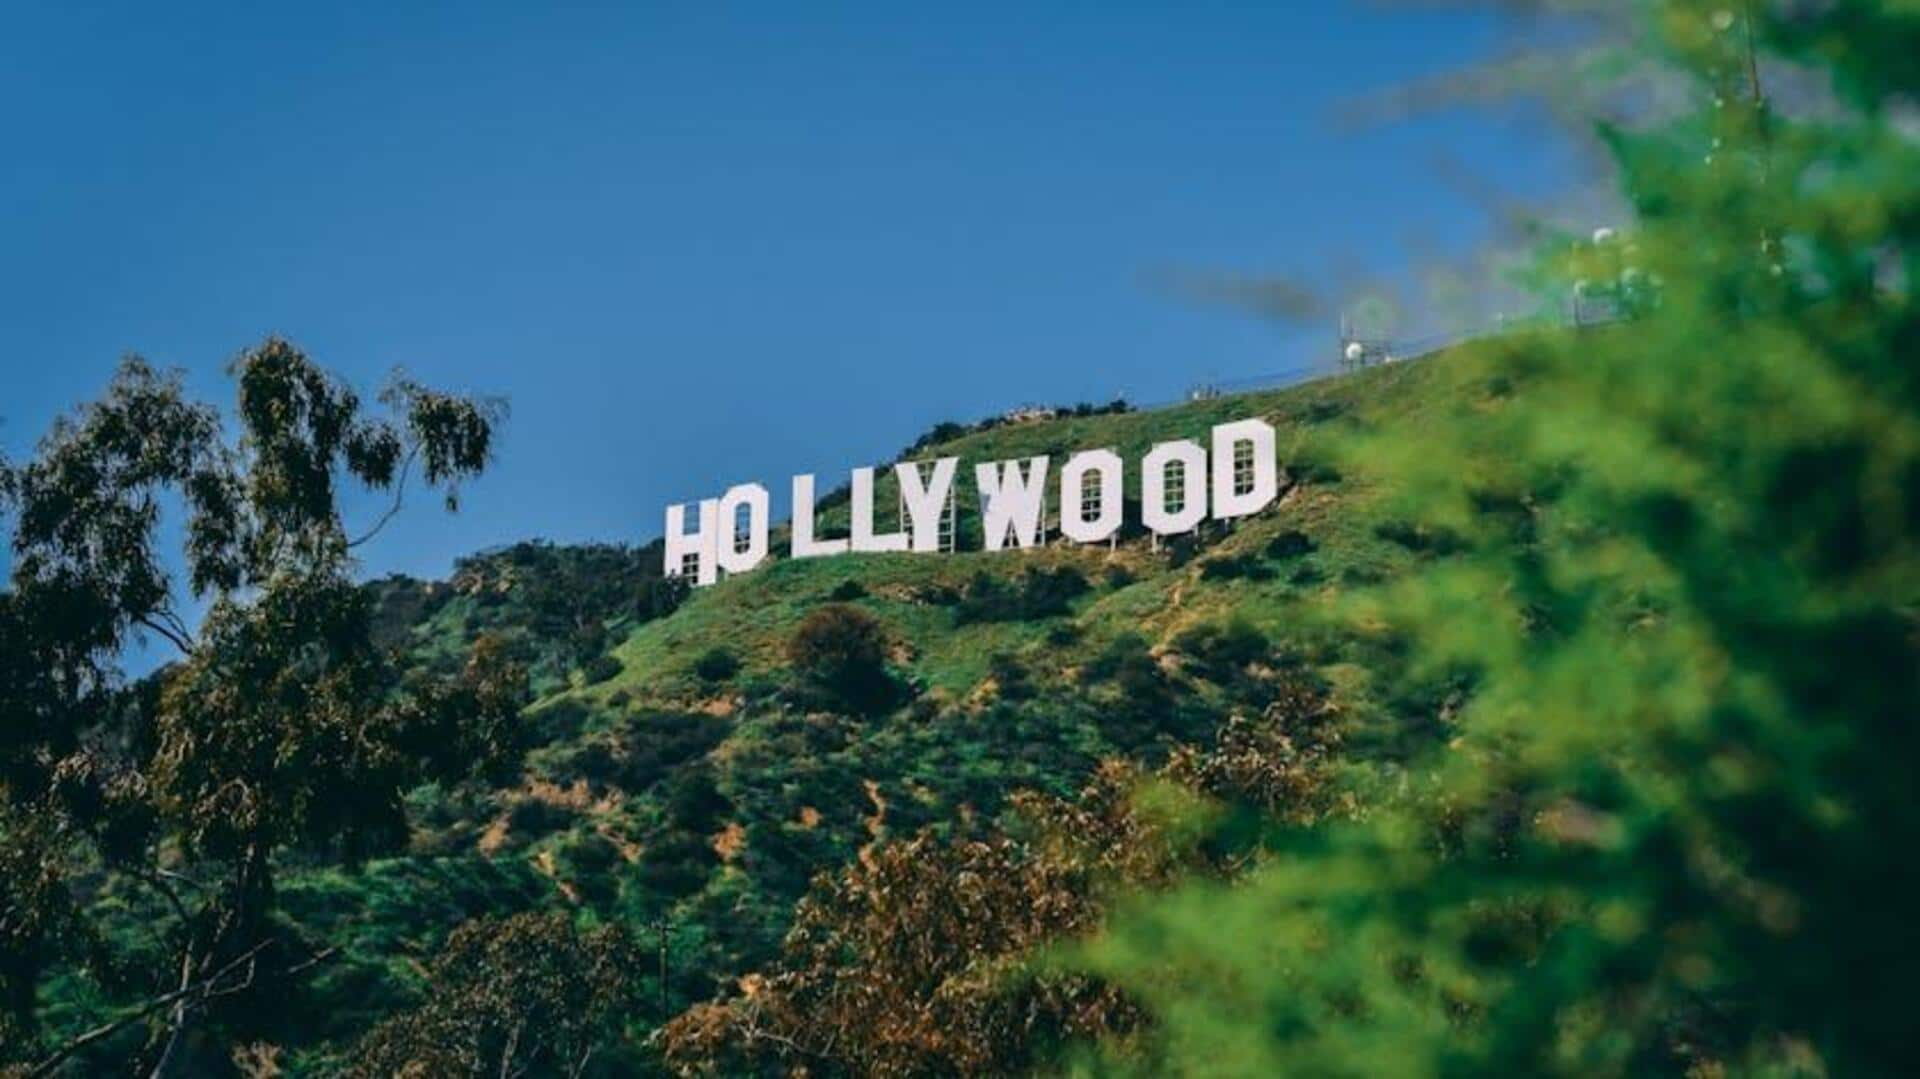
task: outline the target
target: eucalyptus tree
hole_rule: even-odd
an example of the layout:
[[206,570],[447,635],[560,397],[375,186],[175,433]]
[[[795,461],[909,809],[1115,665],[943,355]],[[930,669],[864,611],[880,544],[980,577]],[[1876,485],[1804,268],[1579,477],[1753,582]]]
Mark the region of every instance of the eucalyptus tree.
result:
[[[237,388],[232,434],[220,409],[188,398],[181,379],[129,358],[101,397],[55,423],[31,458],[0,471],[13,525],[11,583],[0,595],[0,865],[0,996],[9,1048],[37,1075],[85,1061],[126,1060],[156,1075],[179,1071],[244,1028],[247,1009],[327,956],[328,942],[298,941],[275,916],[275,873],[288,854],[351,862],[405,840],[404,792],[426,780],[461,778],[510,760],[525,678],[484,639],[458,676],[436,680],[408,673],[373,641],[368,597],[355,581],[355,550],[397,514],[413,478],[456,508],[460,485],[487,467],[504,410],[499,402],[441,393],[399,376],[372,403],[277,337],[239,355],[228,371]],[[52,963],[87,970],[117,1007],[89,1030],[35,1031],[36,988]],[[104,894],[141,894],[152,940],[102,931],[87,913]],[[149,678],[128,680],[119,660],[136,637],[163,641],[179,654]],[[342,492],[351,485],[392,497],[376,520],[355,532],[342,511]],[[168,507],[180,511],[184,551],[168,558],[161,518]],[[186,594],[206,605],[197,627],[180,613]]]

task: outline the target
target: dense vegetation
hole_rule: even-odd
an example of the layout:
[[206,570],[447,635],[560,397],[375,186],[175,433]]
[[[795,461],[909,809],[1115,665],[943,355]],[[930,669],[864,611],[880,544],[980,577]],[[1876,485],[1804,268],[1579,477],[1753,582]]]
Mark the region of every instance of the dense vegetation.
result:
[[[1548,239],[1535,271],[1550,302],[1579,280],[1614,302],[1616,326],[1526,332],[1283,392],[930,432],[908,454],[981,460],[1110,445],[1124,456],[1252,414],[1279,427],[1287,491],[1268,514],[1176,544],[782,561],[686,596],[659,578],[659,550],[524,545],[467,559],[448,584],[391,579],[355,587],[330,484],[340,473],[386,489],[416,452],[439,483],[484,465],[493,412],[402,383],[383,421],[281,342],[242,357],[238,445],[171,383],[138,367],[7,477],[19,563],[0,605],[0,762],[9,815],[0,830],[0,1031],[10,1060],[78,1075],[164,1061],[203,1074],[969,1073],[1075,1066],[1151,1073],[1902,1074],[1917,1055],[1901,989],[1920,975],[1913,927],[1915,601],[1920,598],[1920,322],[1913,305],[1920,151],[1898,113],[1920,97],[1920,19],[1893,2],[1756,7],[1752,22],[1720,4],[1665,0],[1606,7],[1627,37],[1568,70],[1685,88],[1682,107],[1606,128],[1636,220],[1613,237]],[[152,532],[154,488],[178,489],[191,509],[190,585],[219,599],[195,635],[170,620]],[[181,662],[131,686],[112,676],[114,648],[135,624],[181,638]],[[1815,104],[1776,111],[1757,94],[1749,46],[1831,84]]]
[[[796,908],[815,874],[892,852],[889,843],[992,842],[993,821],[1032,820],[1040,798],[1069,804],[1111,759],[1161,771],[1214,742],[1216,728],[1268,715],[1300,674],[1330,688],[1343,717],[1385,751],[1414,726],[1390,718],[1439,706],[1447,688],[1393,682],[1391,657],[1359,654],[1342,635],[1310,630],[1344,588],[1417,570],[1429,556],[1391,540],[1368,485],[1323,474],[1318,482],[1297,481],[1276,513],[1158,553],[1138,538],[1112,551],[1054,547],[1009,555],[894,556],[788,563],[687,596],[659,580],[659,550],[521,545],[464,559],[446,584],[387,577],[355,590],[350,621],[403,682],[461,679],[475,650],[529,676],[534,698],[503,745],[513,779],[453,776],[393,783],[407,822],[401,848],[287,850],[273,884],[273,922],[301,947],[297,984],[254,982],[231,994],[234,1015],[259,1012],[256,990],[287,1001],[261,1019],[226,1026],[210,1009],[196,1029],[196,1067],[327,1069],[438,1047],[422,1066],[513,1056],[540,1071],[562,1056],[614,1074],[648,1064],[647,1029],[781,961]],[[18,1016],[39,1057],[108,1022],[134,1020],[75,1054],[75,1067],[155,1052],[166,1026],[139,1008],[160,993],[166,963],[144,938],[167,923],[163,898],[117,882],[89,857],[58,882],[80,905],[73,934],[46,934]],[[1257,411],[1283,424],[1301,461],[1341,430],[1383,422],[1418,402],[1427,373],[1407,368],[1235,402],[1008,426],[941,446],[973,460],[1051,443],[1138,446]],[[541,1002],[539,955],[567,948],[622,955],[625,980],[592,991],[618,1013],[539,1037],[511,1032],[554,1010]],[[198,856],[155,840],[155,871],[199,877]],[[186,663],[118,692],[129,709],[187,675]],[[665,1010],[651,925],[663,917],[671,928]],[[475,993],[526,1000],[524,1012],[449,1006]],[[1257,581],[1210,570],[1228,561],[1268,567]],[[625,939],[586,936],[597,926],[624,927]],[[607,1036],[591,1055],[578,1047],[595,1030]]]

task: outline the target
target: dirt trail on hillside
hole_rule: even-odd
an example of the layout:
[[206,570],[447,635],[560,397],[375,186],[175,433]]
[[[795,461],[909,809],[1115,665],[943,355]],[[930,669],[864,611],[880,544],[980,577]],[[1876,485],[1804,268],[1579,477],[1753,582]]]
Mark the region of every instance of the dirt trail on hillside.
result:
[[875,809],[874,814],[863,819],[871,840],[859,849],[858,857],[862,865],[871,871],[875,868],[871,856],[872,848],[878,844],[885,835],[885,820],[888,808],[888,804],[876,781],[869,779],[863,781],[864,788]]

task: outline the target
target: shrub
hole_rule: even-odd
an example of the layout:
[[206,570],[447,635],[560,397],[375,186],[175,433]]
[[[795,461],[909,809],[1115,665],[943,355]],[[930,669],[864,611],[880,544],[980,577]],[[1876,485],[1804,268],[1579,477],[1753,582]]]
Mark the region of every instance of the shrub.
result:
[[1201,580],[1232,580],[1236,579],[1267,580],[1274,576],[1273,570],[1249,555],[1238,555],[1214,558],[1202,563],[1200,567]]
[[1456,534],[1444,529],[1398,520],[1381,523],[1374,530],[1376,536],[1418,554],[1445,555],[1455,553],[1462,549],[1462,541]]
[[645,580],[636,589],[633,611],[635,619],[641,623],[669,616],[686,600],[691,585],[682,577],[657,577]]
[[582,877],[601,875],[621,861],[619,851],[610,840],[596,831],[588,830],[571,832],[558,844],[558,855],[563,864],[577,876]]
[[1208,624],[1192,627],[1176,637],[1173,643],[1176,649],[1196,662],[1202,671],[1216,681],[1270,655],[1270,645],[1265,635],[1248,623],[1237,619],[1224,625]]
[[1050,645],[1057,647],[1063,647],[1077,642],[1081,637],[1083,632],[1080,626],[1070,621],[1061,621],[1049,626],[1043,639]]
[[713,769],[703,763],[677,772],[667,784],[666,808],[669,819],[679,828],[698,833],[710,832],[732,808],[732,804],[720,790]]
[[804,617],[789,644],[788,657],[794,667],[807,676],[825,685],[837,687],[861,682],[882,674],[886,660],[887,644],[884,629],[878,620],[857,608],[837,603],[820,607]]
[[710,873],[720,862],[707,837],[683,832],[674,832],[647,846],[641,854],[637,878],[649,890],[678,900],[699,891],[705,884]]
[[577,814],[569,808],[533,798],[518,798],[508,808],[507,819],[511,835],[519,839],[533,839],[570,827]]
[[726,720],[708,715],[689,713],[655,712],[623,720],[617,738],[619,767],[615,778],[621,787],[630,792],[639,792],[659,781],[674,769],[707,753],[726,736],[729,726]]
[[983,622],[1014,621],[1021,618],[1018,593],[1006,580],[981,570],[968,581],[955,608],[955,622],[959,625]]
[[1339,469],[1329,462],[1308,457],[1297,457],[1289,466],[1289,473],[1303,483],[1325,485],[1329,486],[1339,484],[1344,477]]
[[1089,591],[1090,587],[1083,573],[1069,565],[1052,569],[1028,567],[1015,584],[982,571],[969,581],[955,610],[956,624],[1037,620],[1071,613],[1071,600]]
[[620,674],[624,668],[621,662],[610,654],[602,653],[586,663],[583,669],[583,677],[586,685],[595,685],[606,681]]
[[848,602],[864,598],[869,594],[867,589],[856,580],[849,579],[837,585],[828,595],[829,600],[836,602]]
[[1008,700],[1018,700],[1033,696],[1033,689],[1026,669],[1015,656],[1003,652],[994,654],[989,658],[988,670],[998,687],[1000,698]]
[[1144,637],[1136,633],[1128,632],[1115,637],[1102,651],[1080,667],[1080,677],[1083,682],[1091,683],[1110,680],[1116,677],[1121,669],[1130,662],[1146,657],[1148,662],[1152,662],[1149,656],[1150,645]]
[[1315,542],[1303,532],[1296,530],[1288,530],[1274,537],[1265,548],[1268,559],[1285,560],[1303,556],[1312,552],[1317,548]]
[[1084,575],[1076,567],[1062,566],[1049,571],[1030,567],[1022,577],[1022,595],[1026,618],[1031,619],[1056,616],[1069,613],[1071,601],[1089,591],[1090,587]]
[[701,655],[696,661],[693,669],[698,677],[707,682],[721,682],[729,679],[739,671],[741,664],[737,657],[724,648],[716,646]]
[[541,746],[577,736],[591,712],[588,706],[580,700],[564,698],[524,714],[525,736],[529,746]]

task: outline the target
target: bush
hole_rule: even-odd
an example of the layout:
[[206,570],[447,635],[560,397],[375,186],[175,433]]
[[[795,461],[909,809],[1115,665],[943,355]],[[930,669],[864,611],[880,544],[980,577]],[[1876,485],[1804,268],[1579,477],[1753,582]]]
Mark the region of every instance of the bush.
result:
[[674,832],[647,846],[641,854],[637,877],[647,889],[673,899],[683,898],[696,892],[705,886],[708,876],[719,863],[719,858],[708,839],[703,836],[680,832]]
[[1298,457],[1289,465],[1289,472],[1301,482],[1329,486],[1339,484],[1343,479],[1343,475],[1337,467],[1326,461],[1303,457]]
[[617,735],[617,772],[610,778],[626,791],[636,793],[646,789],[680,766],[705,754],[725,738],[730,725],[725,719],[701,714],[657,712],[624,719]]
[[1207,581],[1243,579],[1254,580],[1268,580],[1274,576],[1273,570],[1255,558],[1245,555],[1216,557],[1200,565],[1200,578]]
[[571,832],[558,844],[558,856],[564,866],[579,878],[598,876],[619,865],[621,858],[618,850],[610,840],[596,831],[588,830]]
[[590,710],[586,704],[576,699],[564,698],[523,715],[526,742],[530,746],[542,746],[577,736],[586,723]]
[[837,603],[820,607],[805,617],[789,643],[788,656],[793,666],[805,675],[830,686],[843,685],[869,678],[883,671],[887,652],[885,632],[878,620],[857,608]]
[[1033,696],[1033,689],[1026,669],[1015,656],[1005,652],[992,654],[988,666],[989,673],[997,685],[1000,698],[1007,700],[1019,700]]
[[1315,542],[1303,532],[1296,530],[1288,530],[1274,537],[1265,548],[1268,559],[1285,560],[1303,556],[1312,552],[1317,548]]
[[705,682],[720,682],[728,680],[739,671],[741,664],[737,657],[724,648],[716,646],[704,653],[696,660],[693,668],[696,675]]
[[711,767],[702,764],[679,771],[667,784],[666,808],[669,819],[679,828],[696,833],[710,832],[732,808],[732,804],[719,789],[716,777]]
[[621,662],[610,654],[603,653],[588,661],[583,668],[583,677],[586,685],[595,685],[606,681],[620,674],[624,668]]
[[1148,663],[1152,663],[1149,643],[1144,637],[1136,633],[1128,632],[1117,636],[1097,655],[1081,666],[1080,677],[1083,682],[1089,683],[1112,680],[1129,664],[1144,658]]
[[1071,600],[1089,591],[1090,587],[1084,575],[1070,565],[1053,569],[1028,567],[1015,584],[982,571],[969,581],[955,610],[956,624],[1041,620],[1071,613]]
[[1267,658],[1270,653],[1270,645],[1265,635],[1248,623],[1237,619],[1223,626],[1216,624],[1199,625],[1183,632],[1174,639],[1174,648],[1194,661],[1205,674],[1217,681],[1243,670],[1247,665]]
[[1090,586],[1085,577],[1078,569],[1070,566],[1062,566],[1050,571],[1035,568],[1029,570],[1022,576],[1022,596],[1028,620],[1069,614],[1071,601],[1089,591]]
[[578,814],[572,809],[534,798],[518,798],[508,807],[507,816],[510,836],[520,840],[530,840],[570,827]]
[[829,600],[836,602],[848,602],[864,598],[869,594],[867,589],[858,581],[850,579],[839,583],[828,595]]
[[886,671],[887,637],[881,623],[870,614],[845,604],[829,604],[812,611],[801,623],[788,645],[788,657],[794,668],[807,682],[834,695],[840,703],[860,712],[878,712],[899,699],[900,689]]
[[665,617],[675,611],[687,599],[691,585],[682,577],[658,577],[646,580],[637,587],[633,608],[633,613],[636,621],[645,622]]
[[1083,632],[1080,626],[1070,621],[1056,622],[1047,628],[1044,639],[1050,646],[1063,647],[1076,643],[1081,637]]
[[1376,536],[1418,554],[1445,555],[1456,553],[1464,547],[1459,536],[1447,530],[1404,521],[1390,521],[1378,525],[1374,530]]

